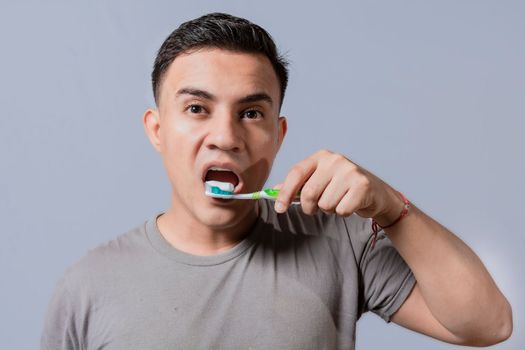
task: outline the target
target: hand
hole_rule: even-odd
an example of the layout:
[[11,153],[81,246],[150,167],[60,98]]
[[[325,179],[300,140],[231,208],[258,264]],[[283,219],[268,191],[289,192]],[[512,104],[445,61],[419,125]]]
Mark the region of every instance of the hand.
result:
[[335,213],[342,216],[349,216],[354,212],[363,217],[372,217],[382,226],[386,226],[397,218],[402,210],[404,204],[402,199],[394,189],[377,177],[340,154],[325,150],[321,150],[293,166],[286,178],[284,183],[274,187],[281,189],[274,209],[279,213],[285,212],[296,194],[300,191],[300,200],[302,209],[306,214],[313,215],[319,209],[328,213]]

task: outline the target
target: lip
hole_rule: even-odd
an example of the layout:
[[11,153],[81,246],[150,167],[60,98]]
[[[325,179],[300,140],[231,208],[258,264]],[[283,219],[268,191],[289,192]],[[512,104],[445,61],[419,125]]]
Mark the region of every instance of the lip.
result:
[[225,161],[219,161],[215,160],[204,164],[202,168],[201,174],[201,178],[204,186],[205,179],[207,171],[212,167],[216,167],[223,168],[227,169],[233,172],[237,177],[239,181],[235,187],[233,193],[237,194],[241,192],[244,186],[244,181],[240,174],[241,170],[234,163]]

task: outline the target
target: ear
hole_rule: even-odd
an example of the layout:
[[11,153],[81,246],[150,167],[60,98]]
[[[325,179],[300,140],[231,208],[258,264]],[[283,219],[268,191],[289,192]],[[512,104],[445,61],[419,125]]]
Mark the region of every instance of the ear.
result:
[[157,108],[150,108],[145,111],[143,118],[143,124],[145,132],[156,151],[160,153],[161,149],[160,127],[161,127],[160,121],[160,117],[159,112]]
[[279,150],[281,146],[285,136],[287,132],[287,121],[286,117],[282,116],[281,115],[278,119],[278,149],[276,150]]

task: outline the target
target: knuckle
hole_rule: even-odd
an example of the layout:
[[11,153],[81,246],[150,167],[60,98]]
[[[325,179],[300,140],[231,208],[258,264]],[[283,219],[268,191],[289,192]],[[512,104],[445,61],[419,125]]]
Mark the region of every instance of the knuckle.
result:
[[327,149],[321,149],[319,152],[320,155],[325,156],[332,154],[333,152]]
[[315,199],[317,195],[317,192],[314,186],[310,185],[309,186],[305,186],[301,191],[301,197],[303,197],[305,199],[310,201]]
[[329,158],[335,153],[327,149],[322,149],[317,152],[316,153],[317,158],[321,160],[328,158]]
[[333,154],[334,161],[338,163],[346,163],[348,161],[343,155],[339,153],[334,153],[336,154]]
[[337,169],[340,165],[344,164],[344,158],[342,155],[335,153],[325,153],[327,154],[323,154],[319,159],[319,162],[331,169]]
[[348,216],[349,214],[349,213],[348,209],[343,206],[338,205],[335,209],[336,214],[342,216]]
[[349,168],[351,172],[359,172],[359,166],[349,161],[348,164],[348,168]]
[[331,212],[333,212],[335,208],[335,206],[334,204],[327,201],[328,200],[321,199],[318,203],[318,207],[324,211]]
[[362,177],[359,182],[362,187],[366,189],[369,189],[371,185],[370,178],[369,180],[366,176],[362,176]]

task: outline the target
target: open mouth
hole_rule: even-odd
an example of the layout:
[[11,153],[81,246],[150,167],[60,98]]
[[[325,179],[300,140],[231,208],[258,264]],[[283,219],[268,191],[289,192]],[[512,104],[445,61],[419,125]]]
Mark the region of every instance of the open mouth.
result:
[[240,182],[238,175],[234,172],[230,170],[222,168],[215,167],[211,167],[211,168],[207,170],[203,181],[218,181],[220,182],[231,183],[235,189]]

